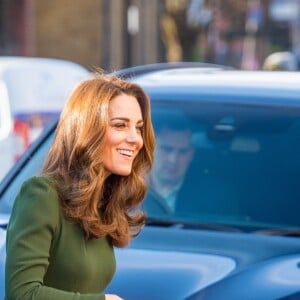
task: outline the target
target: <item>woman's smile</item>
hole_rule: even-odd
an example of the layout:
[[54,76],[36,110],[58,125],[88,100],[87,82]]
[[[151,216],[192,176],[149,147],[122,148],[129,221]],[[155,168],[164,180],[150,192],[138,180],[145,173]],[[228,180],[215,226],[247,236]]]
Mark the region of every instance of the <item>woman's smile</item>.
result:
[[132,157],[134,152],[133,150],[123,149],[118,149],[118,152],[122,155],[126,156],[127,157]]

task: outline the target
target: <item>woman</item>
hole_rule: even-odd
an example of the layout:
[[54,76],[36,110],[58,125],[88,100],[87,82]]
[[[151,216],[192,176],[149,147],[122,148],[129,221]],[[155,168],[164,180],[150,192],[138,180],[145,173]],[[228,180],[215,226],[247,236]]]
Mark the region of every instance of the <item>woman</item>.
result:
[[120,247],[126,246],[132,237],[138,235],[145,221],[145,214],[138,208],[146,192],[145,177],[153,163],[154,135],[151,122],[149,98],[139,86],[116,77],[105,75],[98,75],[83,82],[74,90],[61,115],[53,143],[40,176],[34,177],[24,183],[14,205],[7,233],[6,290],[6,299],[39,299],[43,300],[80,299],[104,299],[108,300],[121,299],[118,295],[102,294],[105,288],[111,280],[115,271],[115,260],[113,246]]

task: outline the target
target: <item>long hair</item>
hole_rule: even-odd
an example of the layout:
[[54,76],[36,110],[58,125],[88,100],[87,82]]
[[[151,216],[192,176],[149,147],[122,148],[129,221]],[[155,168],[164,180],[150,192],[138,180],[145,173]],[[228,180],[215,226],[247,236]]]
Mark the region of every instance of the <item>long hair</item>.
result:
[[[146,176],[153,164],[153,152],[155,144],[154,132],[152,127],[149,98],[142,88],[135,84],[113,76],[102,74],[96,74],[92,78],[82,81],[74,90],[67,102],[61,114],[55,134],[54,140],[44,164],[42,174],[47,175],[54,179],[54,183],[59,193],[63,212],[66,217],[80,224],[87,238],[109,236],[114,246],[121,247],[126,246],[132,237],[138,235],[145,221],[146,215],[140,209],[140,205],[147,191]],[[111,100],[122,93],[135,97],[140,105],[144,124],[142,132],[143,146],[134,160],[131,173],[127,176],[122,176],[109,173],[103,166],[103,151],[108,123],[108,108]]]

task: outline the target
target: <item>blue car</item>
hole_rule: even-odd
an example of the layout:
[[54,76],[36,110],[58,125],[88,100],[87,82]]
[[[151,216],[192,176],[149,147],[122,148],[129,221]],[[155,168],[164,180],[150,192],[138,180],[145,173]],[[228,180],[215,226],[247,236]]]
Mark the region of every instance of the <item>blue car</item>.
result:
[[[154,185],[164,176],[175,176],[181,165],[181,156],[187,155],[187,163],[178,186],[176,204],[163,203],[162,194],[149,191],[143,203],[143,207],[147,213],[147,222],[140,235],[132,241],[128,248],[116,249],[117,263],[117,273],[106,291],[116,293],[125,299],[136,300],[158,299],[163,300],[236,300],[300,299],[300,72],[242,71],[219,66],[194,63],[164,63],[135,67],[118,71],[117,74],[137,83],[145,89],[151,99],[153,124],[157,135],[157,150],[173,157],[174,164],[166,164],[167,171],[163,170],[156,174],[152,171],[150,183]],[[0,299],[4,296],[5,229],[14,200],[24,180],[38,173],[51,143],[56,124],[53,124],[36,140],[0,184],[0,219],[2,227],[0,234]],[[190,133],[190,148],[184,148],[185,142],[183,135],[173,146],[166,144],[172,133],[159,140],[159,124],[171,124],[175,119],[178,126],[187,126]],[[161,168],[164,164],[155,156],[156,165]]]

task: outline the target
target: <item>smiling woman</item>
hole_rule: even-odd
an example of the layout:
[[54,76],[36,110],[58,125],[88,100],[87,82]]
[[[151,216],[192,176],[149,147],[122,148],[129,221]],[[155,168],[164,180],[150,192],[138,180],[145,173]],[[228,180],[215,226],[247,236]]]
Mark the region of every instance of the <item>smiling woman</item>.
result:
[[92,78],[81,82],[72,93],[62,112],[53,142],[40,175],[25,181],[16,199],[7,232],[6,289],[6,299],[78,299],[122,299],[118,296],[110,294],[103,295],[103,291],[113,277],[115,270],[114,246],[123,247],[127,245],[131,238],[138,235],[145,221],[145,215],[140,211],[139,206],[146,193],[146,185],[143,177],[152,167],[154,144],[154,135],[151,122],[149,98],[138,85],[113,76],[97,75]]

